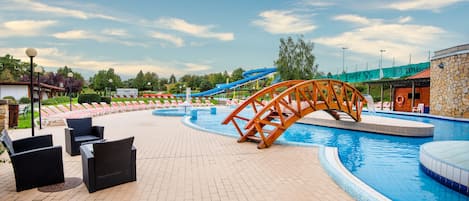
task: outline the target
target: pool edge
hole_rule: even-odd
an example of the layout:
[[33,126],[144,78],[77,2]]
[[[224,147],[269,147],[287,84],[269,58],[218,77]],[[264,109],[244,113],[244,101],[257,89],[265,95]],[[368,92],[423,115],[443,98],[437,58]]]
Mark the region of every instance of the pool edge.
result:
[[330,177],[345,191],[355,199],[361,201],[370,201],[375,200],[386,201],[390,201],[390,199],[377,191],[356,177],[347,170],[340,161],[338,153],[338,149],[335,147],[319,146],[319,154],[318,152],[320,163],[321,165]]

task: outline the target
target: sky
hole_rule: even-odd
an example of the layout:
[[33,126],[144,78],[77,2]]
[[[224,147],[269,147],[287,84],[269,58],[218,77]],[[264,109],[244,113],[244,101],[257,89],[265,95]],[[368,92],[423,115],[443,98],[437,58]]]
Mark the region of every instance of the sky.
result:
[[28,62],[25,50],[29,47],[37,49],[38,53],[33,62],[50,70],[60,67],[67,66],[87,77],[91,76],[98,71],[112,68],[124,79],[135,77],[139,70],[156,73],[161,77],[169,77],[172,73],[178,77],[187,74],[203,74],[226,71],[231,72],[239,66],[246,70],[267,67],[273,67],[278,55],[280,39],[290,37],[295,39],[299,37],[314,44],[313,52],[320,71],[334,74],[343,70],[350,72],[378,68],[382,57],[383,67],[425,62],[432,56],[434,51],[469,43],[469,0],[412,0],[384,1],[372,0],[350,1],[290,0],[240,0],[236,1],[202,0],[198,1],[188,0],[169,1],[151,0],[128,1],[118,0],[49,1],[41,0],[0,0],[0,55],[9,54]]

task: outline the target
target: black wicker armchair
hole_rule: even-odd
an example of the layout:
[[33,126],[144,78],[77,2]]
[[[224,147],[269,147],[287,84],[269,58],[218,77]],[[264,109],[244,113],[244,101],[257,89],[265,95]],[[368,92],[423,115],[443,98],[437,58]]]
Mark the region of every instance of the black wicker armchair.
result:
[[64,182],[64,175],[62,155],[62,148],[59,146],[53,146],[52,135],[45,135],[30,137],[12,141],[5,129],[2,132],[1,140],[9,155],[14,172],[16,184],[16,191],[20,191],[42,186]]
[[92,126],[92,119],[90,116],[89,118],[67,119],[66,120],[68,127],[69,128],[65,128],[65,142],[66,152],[73,156],[81,154],[79,148],[81,144],[86,142],[99,140],[103,139],[104,127],[100,126]]
[[128,182],[136,181],[136,150],[132,144],[135,137],[131,137],[115,141],[100,142],[92,144],[85,144],[80,147],[81,157],[82,155],[83,181],[87,187],[90,193],[106,188]]

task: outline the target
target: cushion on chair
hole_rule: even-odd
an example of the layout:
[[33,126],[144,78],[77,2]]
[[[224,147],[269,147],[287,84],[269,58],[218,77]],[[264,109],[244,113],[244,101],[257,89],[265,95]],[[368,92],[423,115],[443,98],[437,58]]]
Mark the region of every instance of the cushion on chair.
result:
[[75,141],[78,142],[85,142],[89,141],[98,140],[101,138],[95,136],[89,135],[82,135],[84,136],[79,136],[75,137]]
[[92,133],[92,118],[81,118],[77,119],[66,119],[68,127],[74,129],[74,132],[75,136],[87,135],[91,133]]
[[13,145],[11,139],[8,134],[5,128],[2,132],[2,138],[1,140],[5,147],[6,147],[9,154],[10,155],[14,154],[15,153],[13,147]]

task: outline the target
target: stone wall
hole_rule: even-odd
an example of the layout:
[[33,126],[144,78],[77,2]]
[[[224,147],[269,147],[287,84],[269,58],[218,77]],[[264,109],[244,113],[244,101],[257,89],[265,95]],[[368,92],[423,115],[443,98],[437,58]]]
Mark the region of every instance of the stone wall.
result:
[[431,78],[430,95],[430,114],[462,118],[469,118],[469,44],[467,44],[438,51],[436,51],[430,66],[431,70],[430,74]]
[[8,129],[9,118],[8,103],[6,100],[0,100],[0,132],[4,129]]

